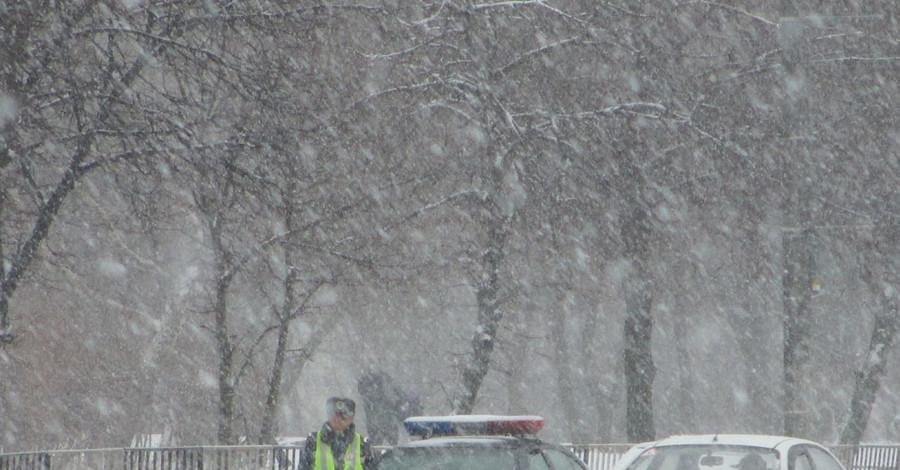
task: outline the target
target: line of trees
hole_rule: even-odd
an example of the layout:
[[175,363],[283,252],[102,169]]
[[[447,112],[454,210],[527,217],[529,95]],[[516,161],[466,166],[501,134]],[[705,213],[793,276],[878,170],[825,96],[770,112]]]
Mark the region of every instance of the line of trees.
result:
[[[345,387],[369,369],[387,367],[424,391],[431,411],[464,414],[486,410],[557,415],[559,438],[571,441],[649,440],[661,433],[734,430],[774,432],[853,444],[864,438],[877,397],[883,397],[897,322],[899,203],[897,191],[898,7],[892,2],[752,2],[442,1],[362,3],[167,1],[53,2],[33,0],[0,7],[0,329],[0,449],[88,443],[167,428],[181,441],[271,442],[298,426],[297,406],[320,408],[307,391]],[[709,363],[724,349],[722,374]]]

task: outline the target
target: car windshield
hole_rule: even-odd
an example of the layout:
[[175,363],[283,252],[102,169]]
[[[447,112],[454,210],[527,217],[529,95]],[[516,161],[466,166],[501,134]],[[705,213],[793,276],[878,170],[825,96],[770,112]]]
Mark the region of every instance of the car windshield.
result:
[[493,447],[448,447],[394,449],[383,456],[379,465],[379,470],[474,470],[481,469],[504,470],[512,470],[516,469],[515,454],[509,449]]
[[764,448],[741,446],[707,445],[683,445],[681,446],[668,446],[651,448],[642,453],[632,464],[628,466],[626,470],[778,470],[778,455],[776,451]]

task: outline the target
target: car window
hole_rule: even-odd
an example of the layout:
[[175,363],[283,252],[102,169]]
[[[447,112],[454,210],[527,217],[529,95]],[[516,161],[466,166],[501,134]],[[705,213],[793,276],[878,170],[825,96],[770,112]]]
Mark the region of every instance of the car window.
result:
[[528,470],[552,470],[544,456],[541,452],[536,451],[532,452],[527,452],[527,460]]
[[543,452],[552,467],[552,470],[583,470],[580,464],[571,456],[555,449],[545,449]]
[[811,461],[816,470],[843,470],[842,466],[834,457],[824,450],[816,447],[808,447],[808,454]]
[[710,445],[687,445],[654,447],[645,450],[626,470],[773,470],[778,469],[778,455],[770,449],[742,446],[718,445]]
[[485,447],[481,448],[449,447],[394,450],[387,453],[383,456],[379,465],[379,470],[469,470],[483,468],[487,468],[499,470],[516,470],[515,456],[511,450]]
[[668,450],[661,451],[656,448],[651,448],[642,453],[626,470],[677,470],[679,458],[679,453]]

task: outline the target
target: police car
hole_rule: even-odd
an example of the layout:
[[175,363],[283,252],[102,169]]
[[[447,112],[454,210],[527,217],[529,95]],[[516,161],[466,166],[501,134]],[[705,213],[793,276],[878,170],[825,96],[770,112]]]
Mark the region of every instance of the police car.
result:
[[381,456],[379,470],[588,470],[587,466],[570,451],[560,446],[540,440],[534,436],[545,424],[541,417],[531,416],[459,415],[449,416],[413,417],[404,420],[404,427],[410,435],[419,439],[393,447]]
[[845,470],[843,465],[827,448],[813,441],[783,436],[747,434],[711,434],[707,435],[681,435],[635,445],[618,460],[613,470],[835,470]]

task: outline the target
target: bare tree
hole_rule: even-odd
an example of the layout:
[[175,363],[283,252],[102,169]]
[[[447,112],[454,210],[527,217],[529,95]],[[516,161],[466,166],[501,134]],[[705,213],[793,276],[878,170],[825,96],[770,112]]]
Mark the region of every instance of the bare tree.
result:
[[876,313],[875,322],[873,328],[868,352],[863,363],[857,373],[853,393],[850,402],[850,411],[839,438],[839,443],[847,445],[858,445],[862,439],[867,426],[874,402],[887,368],[887,355],[894,343],[894,338],[898,325],[898,316],[900,312],[893,287],[880,285],[871,280],[873,290],[877,290],[876,294],[881,298],[882,311]]
[[[867,350],[856,372],[853,391],[849,403],[849,412],[839,435],[839,444],[858,445],[864,436],[875,401],[888,370],[889,353],[893,349],[900,318],[900,307],[897,290],[899,285],[897,259],[897,240],[900,235],[900,222],[897,211],[895,185],[889,182],[896,181],[897,169],[894,165],[871,172],[871,176],[863,184],[872,187],[876,196],[863,203],[875,213],[884,214],[872,228],[870,237],[866,237],[860,255],[861,260],[862,278],[872,295],[878,302]],[[877,162],[871,162],[874,167],[881,167]]]
[[[4,265],[0,278],[0,345],[11,343],[15,336],[8,303],[39,253],[64,202],[77,185],[89,172],[133,155],[135,150],[133,136],[141,131],[141,125],[129,126],[128,90],[141,75],[146,59],[119,55],[120,48],[131,41],[118,35],[108,35],[108,47],[105,51],[90,41],[91,29],[109,20],[88,4],[52,13],[54,19],[65,26],[54,32],[38,25],[54,23],[36,20],[49,12],[36,8],[39,2],[21,2],[5,8],[0,19],[5,24],[3,42],[8,45],[2,55],[3,85],[8,94],[3,95],[4,109],[15,114],[0,122],[0,159],[3,171],[0,242]],[[24,191],[33,209],[13,212],[8,195],[11,190]],[[97,54],[69,55],[68,50],[93,50]],[[120,154],[111,150],[116,147],[128,149]],[[72,122],[73,126],[57,126],[62,122]],[[87,70],[88,74],[77,73],[80,69]]]
[[813,315],[811,302],[816,275],[812,227],[809,212],[803,208],[809,206],[811,195],[800,188],[807,186],[798,178],[787,181],[788,187],[784,189],[792,195],[785,198],[784,207],[787,219],[797,225],[787,229],[784,238],[784,272],[782,293],[784,301],[784,357],[783,361],[785,402],[784,433],[794,436],[806,435],[804,401],[800,392],[805,379],[804,371],[808,370],[810,359],[810,347],[808,339]]
[[[888,232],[878,248],[861,243],[894,208],[868,204],[897,197],[871,188],[897,185],[889,178],[869,180],[866,175],[888,172],[895,143],[896,5],[797,1],[791,13],[770,5],[733,6],[715,2],[397,2],[319,6],[215,1],[67,5],[37,19],[38,1],[3,9],[0,60],[0,256],[3,260],[0,339],[11,352],[18,314],[65,317],[31,298],[9,307],[13,294],[43,289],[49,298],[79,297],[79,318],[103,319],[127,310],[142,318],[103,322],[134,327],[127,355],[103,344],[124,370],[137,357],[156,363],[127,376],[123,388],[155,401],[119,435],[191,415],[179,431],[201,443],[218,418],[220,441],[233,443],[239,435],[270,444],[284,427],[279,418],[288,408],[284,394],[307,385],[307,367],[334,360],[319,344],[333,327],[361,326],[347,375],[380,361],[423,382],[453,383],[446,406],[463,413],[489,407],[518,409],[537,404],[573,425],[560,433],[580,440],[647,439],[659,432],[702,430],[735,420],[720,413],[694,414],[692,420],[662,412],[683,397],[660,384],[693,387],[694,399],[763,416],[742,423],[824,438],[834,431],[824,414],[847,405],[842,393],[858,387],[842,430],[852,441],[878,422],[878,382],[892,377],[885,361],[864,362],[854,384],[845,364],[833,364],[834,377],[809,373],[835,355],[858,354],[849,327],[828,335],[850,306],[879,304],[868,348],[879,358],[891,342],[895,266],[870,262],[894,257]],[[67,205],[85,187],[102,181],[101,188],[120,187],[120,201],[93,200],[98,212],[131,205],[139,219],[104,219],[103,229],[132,257],[151,267],[181,244],[200,272],[186,289],[180,273],[156,273],[149,287],[131,273],[116,300],[70,242],[97,228],[90,212]],[[739,369],[734,393],[702,395],[722,383],[697,380],[696,349],[687,347],[697,319],[725,316],[721,348],[737,336],[734,352],[707,360],[711,368]],[[385,323],[442,321],[441,349],[424,353],[428,331],[397,340]],[[81,399],[63,398],[62,429],[90,414]],[[768,356],[754,356],[754,337],[769,333],[776,318],[784,320]],[[3,407],[25,398],[25,384],[1,380]],[[106,329],[53,344],[54,352],[96,342]],[[558,373],[559,382],[530,389],[513,380]],[[846,283],[841,295],[815,292],[822,275]],[[317,286],[334,287],[339,307],[316,304]],[[53,376],[62,384],[90,369],[83,365]],[[780,385],[792,395],[787,408],[770,399]],[[47,383],[41,393],[70,397],[68,387]],[[68,214],[86,221],[55,233]],[[26,419],[20,413],[4,422],[4,433]],[[867,264],[862,282],[845,266]],[[167,304],[171,284],[186,295]],[[678,363],[651,348],[677,352]],[[864,170],[851,164],[860,161],[879,161]],[[138,353],[147,335],[153,352]],[[390,336],[387,348],[369,339]],[[92,395],[84,382],[73,394]],[[149,375],[166,379],[144,387]]]
[[[641,442],[652,440],[655,436],[652,407],[653,384],[655,369],[651,351],[653,324],[651,311],[653,299],[650,266],[652,227],[647,209],[640,193],[627,193],[625,196],[627,203],[624,210],[621,235],[625,245],[624,255],[632,262],[632,271],[624,286],[626,307],[624,337],[625,337],[624,354],[626,389],[626,433],[630,442]],[[634,163],[624,162],[625,168],[631,168],[630,177],[625,179],[638,191],[644,185],[637,179],[637,174],[633,172]],[[633,158],[628,151],[626,159]]]

